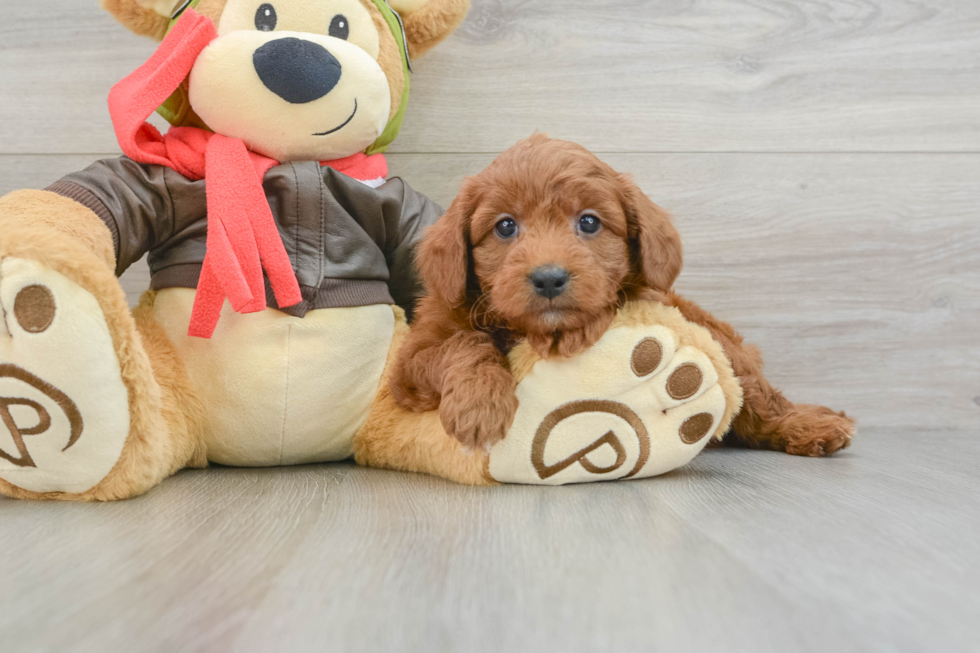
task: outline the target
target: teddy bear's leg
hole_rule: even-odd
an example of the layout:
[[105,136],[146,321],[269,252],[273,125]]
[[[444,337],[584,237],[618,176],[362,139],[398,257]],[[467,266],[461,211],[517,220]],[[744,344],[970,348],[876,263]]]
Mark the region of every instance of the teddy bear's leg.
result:
[[792,454],[817,457],[831,454],[849,445],[855,433],[855,423],[843,413],[822,406],[794,403],[785,398],[781,392],[770,384],[764,375],[761,354],[755,346],[745,344],[741,336],[728,324],[714,317],[689,300],[673,295],[670,300],[686,318],[707,328],[715,339],[721,343],[743,390],[744,397],[743,408],[735,418],[731,432],[725,438],[726,443],[758,448],[772,449]]
[[436,411],[413,413],[400,408],[391,397],[386,384],[383,384],[368,422],[355,440],[355,459],[360,465],[432,474],[466,485],[490,485],[495,483],[489,474],[487,454],[480,450],[472,453],[465,452],[459,442],[447,434]]
[[182,466],[203,463],[200,446],[195,442],[194,415],[199,413],[188,386],[181,384],[181,363],[145,315],[131,314],[113,270],[111,234],[96,216],[70,200],[40,191],[23,191],[0,199],[0,444],[0,493],[19,498],[79,500],[113,500],[139,495]]
[[[509,358],[520,404],[511,430],[489,453],[464,454],[460,443],[445,433],[438,412],[412,413],[399,408],[389,396],[385,379],[371,415],[355,442],[356,459],[362,464],[429,473],[467,484],[480,485],[499,483],[558,484],[645,477],[661,474],[687,463],[714,437],[724,433],[741,404],[741,390],[720,345],[704,329],[685,320],[677,309],[650,302],[639,302],[622,309],[605,335],[590,350],[569,359],[542,360],[526,342],[513,349]],[[402,325],[393,352],[406,331]]]
[[354,452],[356,461],[361,465],[433,474],[462,484],[475,485],[495,484],[488,472],[488,457],[482,450],[472,454],[464,452],[459,442],[447,434],[442,425],[438,411],[408,412],[398,406],[389,393],[389,375],[408,330],[402,313],[396,309],[397,318],[393,342],[379,387],[379,392],[367,420],[354,438]]

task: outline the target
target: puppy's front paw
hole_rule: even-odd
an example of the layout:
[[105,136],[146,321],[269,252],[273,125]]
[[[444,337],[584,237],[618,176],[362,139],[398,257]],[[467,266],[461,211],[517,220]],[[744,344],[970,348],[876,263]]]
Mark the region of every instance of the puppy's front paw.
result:
[[439,410],[442,423],[448,434],[457,439],[466,451],[472,451],[479,448],[487,451],[504,437],[513,422],[518,406],[514,380],[508,371],[501,368],[482,368],[464,376],[447,378]]
[[439,397],[430,393],[424,392],[414,387],[408,387],[403,384],[393,380],[389,385],[389,390],[392,396],[398,406],[405,410],[413,412],[425,412],[437,409],[440,403]]

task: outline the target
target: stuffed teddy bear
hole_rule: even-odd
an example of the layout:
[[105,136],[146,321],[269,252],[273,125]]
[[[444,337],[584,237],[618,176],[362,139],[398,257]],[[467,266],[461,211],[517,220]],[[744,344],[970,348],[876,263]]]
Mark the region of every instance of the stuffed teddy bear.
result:
[[[443,430],[437,413],[406,413],[387,393],[389,369],[408,331],[405,314],[420,293],[413,260],[416,242],[442,210],[398,178],[388,179],[383,152],[397,134],[408,101],[410,57],[419,57],[454,30],[469,8],[464,0],[209,0],[102,0],[105,7],[130,30],[163,40],[152,58],[113,88],[108,106],[124,157],[97,163],[40,191],[17,191],[0,200],[0,492],[19,499],[110,500],[137,496],[184,467],[203,467],[210,461],[233,466],[271,466],[355,459],[361,464],[431,473],[464,483],[562,483],[650,476],[681,466],[728,428],[742,393],[718,342],[670,308],[654,304],[627,304],[598,345],[572,359],[542,361],[524,344],[509,353],[521,407],[506,438],[490,452],[467,453]],[[136,310],[130,311],[116,277],[148,251],[152,281]],[[698,368],[697,383],[676,394],[676,370]],[[144,121],[156,109],[173,125],[164,135]]]

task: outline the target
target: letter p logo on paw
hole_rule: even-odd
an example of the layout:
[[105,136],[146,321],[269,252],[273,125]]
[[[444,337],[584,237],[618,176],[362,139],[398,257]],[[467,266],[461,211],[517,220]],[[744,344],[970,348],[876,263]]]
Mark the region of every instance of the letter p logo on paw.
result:
[[[612,401],[592,400],[581,400],[564,405],[548,415],[538,428],[532,446],[532,463],[541,480],[545,480],[578,463],[589,474],[601,475],[615,472],[622,468],[629,458],[636,458],[635,463],[623,478],[627,478],[637,474],[649,458],[650,442],[646,428],[639,416],[624,404]],[[610,426],[606,433],[592,443],[550,465],[546,463],[546,450],[552,435],[558,433],[553,448],[565,447],[584,436],[589,440],[589,434],[597,425],[602,431],[604,423]],[[617,430],[622,431],[611,417],[626,422],[635,442],[630,441],[630,452]],[[587,415],[592,418],[592,424],[572,418]],[[563,437],[561,431],[566,429],[573,432]],[[610,460],[610,453],[615,454],[615,458]],[[604,456],[606,460],[598,460]]]
[[[0,446],[0,457],[20,467],[37,467],[31,456],[24,437],[44,434],[51,428],[52,420],[49,412],[41,403],[27,398],[0,396],[0,418],[13,441],[19,455],[14,457],[7,453]],[[62,392],[24,369],[12,364],[0,364],[0,378],[10,378],[18,380],[49,398],[61,409],[69,424],[68,441],[63,452],[73,446],[81,436],[83,428],[83,420],[75,403]],[[20,426],[14,407],[25,408],[36,413],[36,421],[32,427]]]

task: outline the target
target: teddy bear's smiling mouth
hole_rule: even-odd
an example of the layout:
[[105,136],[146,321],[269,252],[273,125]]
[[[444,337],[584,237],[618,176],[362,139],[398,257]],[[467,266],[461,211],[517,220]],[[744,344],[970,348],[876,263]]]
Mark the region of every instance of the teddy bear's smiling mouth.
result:
[[354,103],[354,107],[353,111],[349,117],[340,125],[334,128],[327,131],[318,133],[314,133],[313,136],[325,136],[336,132],[340,130],[350,123],[353,119],[356,114],[358,107],[357,100],[355,97]]

